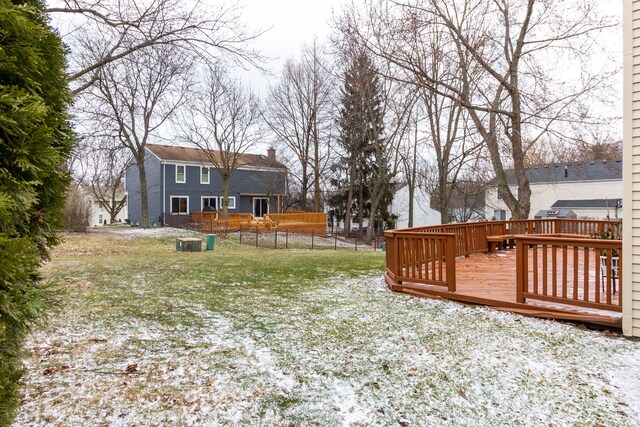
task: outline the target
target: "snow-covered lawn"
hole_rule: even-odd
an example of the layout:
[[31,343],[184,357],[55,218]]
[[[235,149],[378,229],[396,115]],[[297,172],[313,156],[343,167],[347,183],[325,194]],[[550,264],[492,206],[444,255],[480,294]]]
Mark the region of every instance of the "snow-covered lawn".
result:
[[[174,254],[171,248],[172,233],[153,236],[140,232],[140,236],[95,232],[85,238],[70,237],[45,270],[47,277],[67,283],[62,309],[29,338],[23,403],[16,425],[276,425],[416,425],[631,426],[640,424],[640,342],[567,324],[391,293],[384,284],[379,270],[384,258],[381,253],[290,252],[257,250],[222,242],[215,254]],[[370,263],[376,271],[365,271]]]

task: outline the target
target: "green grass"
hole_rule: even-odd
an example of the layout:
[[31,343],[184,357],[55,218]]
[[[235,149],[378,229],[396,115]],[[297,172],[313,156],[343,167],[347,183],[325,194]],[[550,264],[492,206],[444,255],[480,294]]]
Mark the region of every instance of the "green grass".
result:
[[[383,284],[384,253],[370,252],[257,249],[218,239],[215,252],[175,253],[175,237],[130,237],[109,233],[93,233],[86,235],[68,235],[43,273],[64,285],[61,309],[30,340],[24,403],[18,419],[21,424],[83,425],[88,424],[131,425],[393,425],[408,423],[414,425],[633,425],[637,418],[626,395],[618,391],[614,378],[634,378],[640,343],[563,324],[391,293]],[[138,372],[123,376],[126,365],[138,363]],[[617,375],[609,378],[613,366]]]
[[[210,304],[216,311],[238,306],[237,300],[250,296],[263,303],[276,306],[286,302],[278,302],[277,296],[287,301],[296,298],[310,290],[314,290],[314,285],[336,276],[351,278],[369,274],[382,274],[385,263],[384,254],[380,252],[281,250],[258,249],[218,238],[215,252],[175,252],[175,238],[138,238],[134,241],[115,236],[90,235],[66,235],[64,244],[55,253],[55,262],[47,271],[49,277],[55,281],[69,284],[66,288],[77,298],[82,296],[82,308],[91,303],[91,313],[112,312],[111,307],[117,306],[129,315],[147,315],[161,312],[174,302],[184,300]],[[146,290],[143,305],[136,294],[141,289]],[[91,284],[88,286],[76,286],[77,281]],[[137,286],[131,286],[133,280]]]

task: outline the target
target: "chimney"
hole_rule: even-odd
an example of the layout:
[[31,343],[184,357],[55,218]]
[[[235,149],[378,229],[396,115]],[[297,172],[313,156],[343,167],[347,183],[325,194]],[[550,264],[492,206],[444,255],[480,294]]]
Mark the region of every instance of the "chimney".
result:
[[276,151],[274,147],[270,147],[267,151],[267,157],[271,160],[276,160]]

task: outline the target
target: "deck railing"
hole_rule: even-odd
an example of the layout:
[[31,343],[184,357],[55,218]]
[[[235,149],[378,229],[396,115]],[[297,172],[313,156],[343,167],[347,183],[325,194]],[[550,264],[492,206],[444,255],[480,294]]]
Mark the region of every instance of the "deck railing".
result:
[[456,235],[451,233],[438,233],[404,232],[396,231],[391,245],[387,244],[386,249],[387,272],[397,283],[408,282],[446,286],[450,292],[455,292],[455,269]]
[[253,215],[246,213],[228,213],[227,218],[223,220],[223,213],[221,212],[209,211],[211,212],[194,212],[190,214],[189,221],[193,228],[195,228],[206,234],[210,233],[229,232],[240,230],[240,227],[249,227],[254,220]]
[[319,236],[326,235],[326,213],[294,212],[288,212],[280,214],[265,214],[263,218],[254,218],[252,214],[248,213],[229,213],[224,220],[222,212],[211,211],[209,212],[193,212],[188,217],[183,215],[181,225],[186,225],[205,233],[213,233],[237,231],[241,228],[254,227],[259,231],[270,232],[276,227],[282,230],[287,230],[293,232],[312,234]]
[[[611,309],[619,311],[619,301],[608,292],[611,278],[587,279],[587,290],[605,284],[606,293],[595,295],[578,292],[578,297],[574,298],[572,292],[570,297],[564,298],[563,288],[556,285],[577,277],[585,277],[589,270],[585,268],[584,254],[582,264],[576,266],[579,276],[554,276],[553,272],[567,267],[563,264],[558,264],[558,250],[563,256],[565,249],[558,245],[561,241],[569,254],[571,248],[577,247],[587,253],[603,250],[609,254],[605,266],[610,272],[613,267],[611,259],[612,250],[621,248],[621,242],[592,239],[587,238],[608,230],[614,235],[620,235],[622,226],[620,221],[561,219],[535,219],[529,220],[490,221],[441,225],[385,231],[387,266],[387,275],[397,283],[408,282],[447,286],[449,290],[455,290],[455,258],[488,251],[489,247],[487,237],[494,236],[523,236],[555,239],[557,250],[551,251],[551,255],[541,255],[544,259],[539,262],[550,270],[549,277],[539,273],[536,280],[551,277],[551,287],[545,287],[547,295],[543,289],[544,283],[540,282],[540,287],[525,291],[521,284],[522,298],[544,297],[537,299],[561,298],[568,304]],[[601,275],[600,263],[594,264],[592,260],[590,265],[595,265],[596,277]],[[526,281],[533,286],[535,279],[531,277]],[[525,242],[516,246],[520,248],[527,246]],[[518,268],[523,268],[519,261]]]
[[518,236],[516,240],[516,301],[524,303],[527,298],[590,308],[622,311],[620,294],[621,288],[621,268],[618,256],[623,248],[621,240],[587,239],[559,237],[533,236]]

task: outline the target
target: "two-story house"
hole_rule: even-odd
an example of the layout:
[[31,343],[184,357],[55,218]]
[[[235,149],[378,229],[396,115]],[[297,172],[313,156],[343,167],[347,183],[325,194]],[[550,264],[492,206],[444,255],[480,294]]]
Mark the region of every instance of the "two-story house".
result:
[[[531,189],[531,199],[530,218],[544,210],[570,209],[580,218],[604,219],[609,215],[612,219],[621,217],[621,201],[623,193],[622,180],[622,160],[611,161],[593,160],[588,161],[538,165],[525,170]],[[485,200],[485,214],[487,219],[503,220],[508,219],[512,216],[501,197],[494,179],[487,188]],[[507,180],[513,193],[517,195],[517,187],[514,170],[507,170]]]
[[[151,226],[170,225],[179,225],[185,222],[191,212],[222,211],[223,188],[219,173],[201,149],[187,147],[151,144],[147,144],[145,158],[148,201],[148,217]],[[249,154],[241,154],[238,164],[229,181],[229,213],[251,213],[257,219],[270,212],[280,212],[287,186],[287,168],[276,160],[275,149],[269,148],[267,155]],[[126,177],[126,187],[128,199],[128,212],[130,224],[137,225],[141,220],[141,206],[140,183],[137,164],[133,162],[127,166]]]

